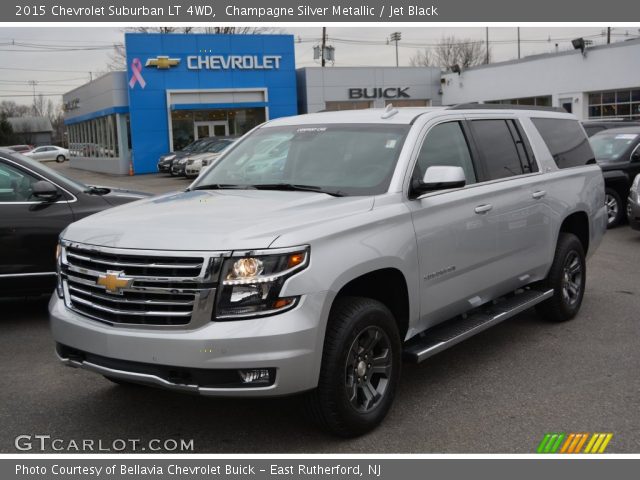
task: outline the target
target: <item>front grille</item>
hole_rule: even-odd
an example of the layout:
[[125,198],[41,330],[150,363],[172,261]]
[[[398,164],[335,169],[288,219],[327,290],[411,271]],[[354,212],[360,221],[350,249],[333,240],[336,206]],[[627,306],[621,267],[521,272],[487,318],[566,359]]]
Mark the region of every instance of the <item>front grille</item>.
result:
[[190,325],[194,327],[211,320],[214,298],[224,252],[197,254],[190,252],[165,252],[118,249],[63,242],[60,260],[60,278],[67,307],[85,316],[110,324],[174,327]]

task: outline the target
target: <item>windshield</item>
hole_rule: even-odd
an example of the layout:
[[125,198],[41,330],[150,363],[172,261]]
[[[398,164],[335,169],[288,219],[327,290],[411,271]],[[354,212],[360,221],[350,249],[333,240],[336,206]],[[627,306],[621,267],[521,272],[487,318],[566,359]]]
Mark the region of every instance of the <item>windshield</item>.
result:
[[312,187],[317,191],[338,192],[342,195],[368,195],[384,193],[387,189],[410,125],[346,124],[327,124],[302,126],[262,127],[243,139],[198,180],[193,188],[202,188],[229,185],[250,188],[257,186],[264,189],[285,185],[300,187]]
[[597,161],[608,162],[620,162],[629,160],[628,155],[624,155],[630,146],[636,142],[639,134],[631,133],[602,132],[590,138],[590,142]]
[[233,142],[230,140],[218,140],[212,141],[207,143],[205,147],[200,152],[215,153],[220,152],[230,144]]
[[191,152],[197,149],[197,147],[204,141],[201,139],[193,141],[182,149],[183,152]]

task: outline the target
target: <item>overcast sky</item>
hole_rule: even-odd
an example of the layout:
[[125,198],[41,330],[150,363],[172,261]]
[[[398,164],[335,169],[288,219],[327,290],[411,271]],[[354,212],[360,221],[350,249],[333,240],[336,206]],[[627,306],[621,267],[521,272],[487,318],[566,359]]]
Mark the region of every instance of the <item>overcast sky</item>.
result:
[[[60,94],[88,81],[91,73],[105,71],[109,61],[110,45],[123,42],[123,29],[109,27],[77,28],[65,26],[53,28],[31,27],[0,28],[0,100],[14,100],[19,103],[31,104],[33,88],[29,81],[39,82],[35,87],[36,93],[49,94],[56,103],[61,100]],[[329,44],[335,46],[336,66],[395,66],[395,47],[384,43],[393,31],[400,31],[402,35],[399,51],[400,66],[409,66],[409,60],[418,50],[415,45],[433,44],[446,35],[485,41],[485,28],[385,27],[350,27],[328,27]],[[605,43],[604,33],[607,28],[530,27],[521,29],[521,56],[556,51],[556,42],[560,50],[572,49],[570,39],[582,36],[592,38],[596,44]],[[281,28],[278,33],[292,33],[300,43],[296,43],[296,63],[298,67],[318,65],[313,59],[313,47],[321,36],[321,27],[315,28]],[[516,27],[489,28],[492,61],[504,61],[517,58]],[[612,41],[620,41],[639,34],[637,27],[621,28],[613,29]],[[72,51],[45,51],[67,47],[72,48],[96,47],[104,49]],[[36,44],[36,48],[17,45],[13,42]],[[381,42],[369,45],[357,42]]]

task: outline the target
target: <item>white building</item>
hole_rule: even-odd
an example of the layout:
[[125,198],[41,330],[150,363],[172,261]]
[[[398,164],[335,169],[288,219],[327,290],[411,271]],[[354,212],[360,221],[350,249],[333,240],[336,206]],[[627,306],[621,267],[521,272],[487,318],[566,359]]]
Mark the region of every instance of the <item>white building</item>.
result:
[[584,55],[580,50],[532,56],[523,59],[474,67],[460,73],[446,73],[441,78],[442,104],[449,105],[472,102],[489,103],[501,103],[563,107],[583,120],[615,117],[640,120],[640,39],[586,48]]

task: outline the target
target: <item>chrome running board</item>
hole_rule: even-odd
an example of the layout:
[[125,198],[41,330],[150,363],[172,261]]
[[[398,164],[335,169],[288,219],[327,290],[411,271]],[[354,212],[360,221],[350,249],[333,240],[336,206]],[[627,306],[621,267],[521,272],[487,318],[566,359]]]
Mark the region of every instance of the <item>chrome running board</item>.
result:
[[476,313],[454,320],[447,321],[432,328],[407,342],[404,351],[404,356],[407,360],[418,363],[456,344],[522,312],[552,297],[554,293],[552,289],[544,291],[529,289],[505,298],[481,308]]

